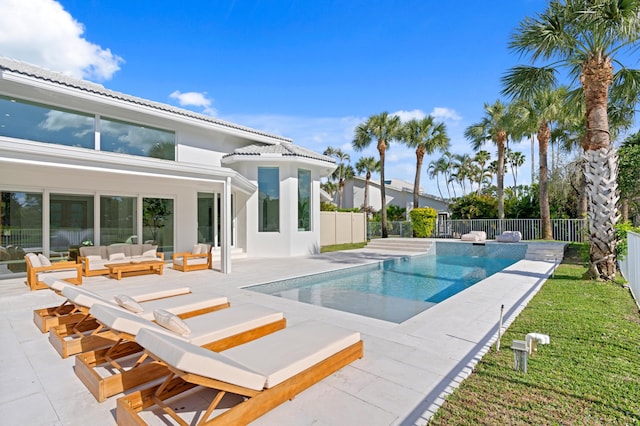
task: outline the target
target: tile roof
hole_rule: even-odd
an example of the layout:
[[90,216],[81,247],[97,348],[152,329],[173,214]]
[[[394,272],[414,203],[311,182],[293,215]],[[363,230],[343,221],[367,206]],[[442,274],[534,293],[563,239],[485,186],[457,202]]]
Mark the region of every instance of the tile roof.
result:
[[148,100],[141,98],[110,90],[99,84],[75,78],[56,72],[45,69],[28,63],[5,57],[0,56],[0,70],[5,70],[46,81],[111,98],[116,99],[170,113],[183,116],[226,127],[274,139],[278,141],[292,142],[291,139],[271,134],[225,121],[209,116],[182,109],[165,104]]
[[280,155],[284,157],[303,157],[335,164],[335,160],[330,157],[299,146],[288,143],[287,144],[265,145],[251,145],[236,149],[231,153],[224,156],[223,158],[226,158],[234,156],[256,156],[272,154]]

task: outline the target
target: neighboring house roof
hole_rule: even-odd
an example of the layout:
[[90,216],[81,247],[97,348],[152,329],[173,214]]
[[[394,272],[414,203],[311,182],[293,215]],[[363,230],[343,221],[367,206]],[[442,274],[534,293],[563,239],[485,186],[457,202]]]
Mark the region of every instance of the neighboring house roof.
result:
[[235,149],[232,153],[224,155],[223,158],[246,156],[271,156],[294,157],[302,157],[325,162],[334,165],[335,161],[333,158],[293,144],[277,144],[275,145],[251,145]]
[[183,109],[110,90],[99,84],[71,77],[60,73],[47,70],[37,66],[13,59],[0,56],[0,70],[3,74],[7,71],[80,90],[91,93],[151,108],[162,111],[195,119],[233,129],[242,131],[269,138],[275,139],[272,143],[283,142],[292,142],[291,139],[271,134],[247,127],[228,122],[206,115]]
[[[413,192],[413,185],[407,186],[401,184],[407,182],[395,179],[391,179],[391,183],[386,183],[385,188],[388,188],[403,192]],[[433,195],[422,192],[419,192],[419,196],[432,199],[438,201],[449,204],[452,202],[448,199],[442,198],[438,196]],[[371,185],[379,188],[380,186],[379,180],[372,179],[369,183]],[[354,177],[350,179],[366,182],[366,178],[358,176],[354,176]]]

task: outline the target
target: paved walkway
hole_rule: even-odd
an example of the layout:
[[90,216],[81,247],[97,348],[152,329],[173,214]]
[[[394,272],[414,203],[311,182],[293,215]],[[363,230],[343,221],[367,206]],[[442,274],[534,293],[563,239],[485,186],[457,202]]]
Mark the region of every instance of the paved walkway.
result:
[[[365,356],[258,419],[254,425],[423,425],[442,402],[442,398],[463,380],[495,340],[501,304],[505,306],[505,325],[509,324],[530,300],[553,270],[554,262],[522,260],[501,272],[401,324],[396,324],[244,290],[244,286],[378,261],[401,255],[397,252],[361,250],[294,258],[234,260],[232,275],[225,275],[215,270],[182,273],[166,267],[164,276],[153,275],[113,280],[103,277],[86,278],[82,287],[107,295],[136,291],[136,287],[155,282],[159,288],[190,286],[194,292],[212,290],[228,296],[232,304],[251,302],[282,310],[290,326],[310,318],[360,331],[365,345]],[[115,425],[115,397],[99,404],[73,373],[74,358],[62,359],[32,323],[33,309],[59,304],[62,298],[47,290],[29,292],[21,279],[0,280],[0,410],[3,424],[46,425]]]

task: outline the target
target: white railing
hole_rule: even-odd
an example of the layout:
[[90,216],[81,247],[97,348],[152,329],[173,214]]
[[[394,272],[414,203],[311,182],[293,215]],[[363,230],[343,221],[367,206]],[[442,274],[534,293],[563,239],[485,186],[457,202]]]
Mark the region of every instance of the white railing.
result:
[[627,232],[627,244],[628,250],[624,260],[620,261],[619,262],[621,273],[628,282],[632,294],[638,306],[640,307],[640,234],[632,232]]
[[[541,239],[541,219],[535,219],[461,219],[459,220],[452,220],[436,221],[435,227],[431,237],[438,238],[460,238],[460,236],[473,230],[486,232],[488,239],[493,239],[504,231],[521,231],[524,240],[534,240]],[[586,219],[552,219],[551,224],[554,240],[572,242],[586,242],[588,232]],[[388,222],[388,234],[392,236],[408,237],[412,236],[411,222]],[[370,222],[368,230],[369,238],[381,237],[380,222]]]

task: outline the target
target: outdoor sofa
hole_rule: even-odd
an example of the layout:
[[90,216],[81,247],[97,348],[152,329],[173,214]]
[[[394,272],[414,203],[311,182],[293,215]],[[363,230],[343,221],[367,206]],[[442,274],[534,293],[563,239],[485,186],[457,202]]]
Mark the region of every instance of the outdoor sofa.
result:
[[44,289],[48,288],[44,280],[48,278],[53,278],[63,280],[72,284],[78,285],[82,285],[82,277],[81,266],[73,262],[66,261],[58,262],[51,262],[47,257],[42,254],[31,253],[27,253],[24,257],[27,268],[27,279],[26,283],[30,290]]
[[164,260],[164,253],[157,252],[157,245],[147,244],[128,244],[114,244],[106,246],[84,246],[79,248],[78,263],[82,264],[82,272],[85,277],[109,274],[109,269],[104,265],[119,263],[128,263],[132,261]]

